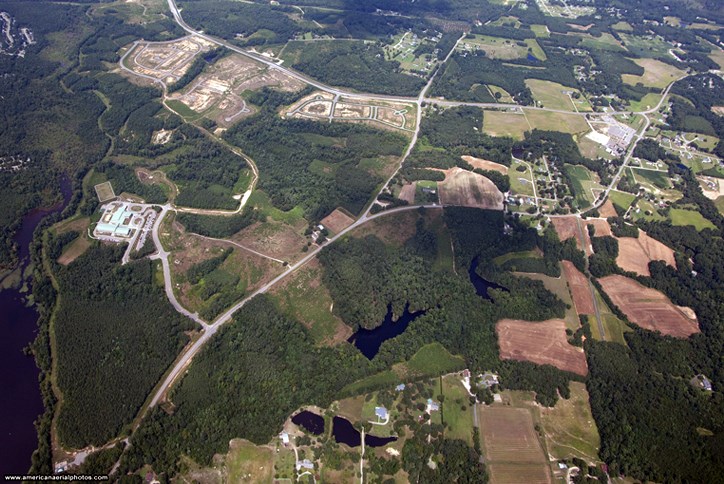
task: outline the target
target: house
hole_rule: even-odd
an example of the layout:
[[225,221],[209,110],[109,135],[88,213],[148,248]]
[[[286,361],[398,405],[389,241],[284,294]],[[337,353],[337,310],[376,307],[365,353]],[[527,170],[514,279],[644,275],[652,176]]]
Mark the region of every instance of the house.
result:
[[386,408],[384,407],[375,407],[375,414],[379,419],[383,420],[387,420],[388,418],[388,412]]
[[296,464],[297,470],[299,470],[303,468],[305,469],[309,469],[313,470],[314,466],[312,462],[308,459],[303,459],[305,460],[299,461]]
[[283,444],[286,446],[288,445],[290,441],[288,433],[284,432],[283,431],[280,435],[280,438]]
[[439,411],[439,403],[435,402],[431,399],[427,399],[427,412],[429,413],[433,411]]
[[406,386],[403,382],[395,387],[395,390],[399,392],[405,390]]

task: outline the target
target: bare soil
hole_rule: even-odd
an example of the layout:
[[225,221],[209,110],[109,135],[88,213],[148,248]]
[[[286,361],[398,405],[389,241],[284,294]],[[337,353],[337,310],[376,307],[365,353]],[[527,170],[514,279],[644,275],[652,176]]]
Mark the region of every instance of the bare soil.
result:
[[644,231],[640,230],[638,238],[624,237],[618,238],[619,248],[619,255],[616,260],[616,264],[624,270],[636,273],[645,276],[651,276],[648,265],[650,261],[657,260],[661,260],[676,268],[676,263],[673,250],[664,244],[653,238],[647,235]]
[[398,196],[399,199],[407,201],[410,204],[414,204],[416,191],[416,182],[412,182],[414,183],[404,185],[401,190]]
[[593,298],[587,278],[574,266],[572,262],[565,260],[562,263],[563,271],[567,280],[577,314],[579,315],[584,314],[590,315],[595,313],[595,308]]
[[354,223],[354,218],[349,215],[339,208],[337,208],[331,213],[329,215],[322,219],[320,223],[334,233],[338,233]]
[[603,205],[600,206],[599,210],[600,216],[606,218],[613,217],[617,217],[617,213],[610,199],[610,198],[605,201]]
[[[577,217],[573,216],[569,217],[556,217],[551,219],[555,229],[561,241],[564,241],[570,238],[575,237],[577,247],[585,252],[587,256],[592,253],[590,240],[587,229],[583,223],[579,232]],[[581,240],[581,232],[582,232],[584,240]]]
[[601,219],[590,219],[586,221],[587,225],[592,225],[595,229],[595,235],[593,235],[597,237],[602,236],[612,236],[611,228],[607,220]]
[[440,202],[445,205],[461,206],[495,210],[503,210],[503,195],[493,182],[481,175],[464,170],[457,167],[446,171],[446,177],[444,181],[438,183]]
[[483,159],[472,157],[474,156],[465,155],[460,158],[467,162],[475,168],[479,168],[485,170],[496,171],[506,175],[508,174],[508,167],[504,165],[491,161]]

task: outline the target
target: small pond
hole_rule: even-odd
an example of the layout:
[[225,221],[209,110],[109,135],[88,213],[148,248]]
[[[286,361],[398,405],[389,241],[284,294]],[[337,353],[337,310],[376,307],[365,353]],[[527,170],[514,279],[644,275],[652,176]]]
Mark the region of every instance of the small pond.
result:
[[388,304],[388,310],[385,318],[381,325],[371,330],[361,328],[349,338],[349,342],[354,344],[368,359],[372,359],[378,352],[382,343],[403,333],[409,324],[417,318],[425,314],[425,311],[410,312],[408,303],[403,313],[397,320],[393,320],[392,306]]

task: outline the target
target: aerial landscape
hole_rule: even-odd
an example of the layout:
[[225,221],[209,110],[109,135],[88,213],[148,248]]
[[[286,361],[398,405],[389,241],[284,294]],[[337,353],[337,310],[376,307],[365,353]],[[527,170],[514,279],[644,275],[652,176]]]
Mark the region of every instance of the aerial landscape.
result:
[[724,483],[724,7],[719,0],[9,0],[0,3],[0,265],[0,388],[0,475],[6,480],[88,480],[130,483],[644,483]]

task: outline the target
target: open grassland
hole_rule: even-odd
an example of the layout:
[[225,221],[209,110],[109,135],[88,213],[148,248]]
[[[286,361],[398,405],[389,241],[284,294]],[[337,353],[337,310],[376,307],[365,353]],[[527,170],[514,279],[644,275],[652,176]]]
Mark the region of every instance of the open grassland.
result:
[[[469,51],[473,52],[478,51],[483,51],[487,57],[495,59],[508,60],[523,58],[527,56],[529,45],[525,42],[520,42],[513,39],[476,34],[470,34],[458,44],[457,50],[462,52]],[[533,38],[531,39],[539,50],[540,48]]]
[[670,65],[654,59],[645,58],[643,59],[636,59],[635,62],[645,69],[643,76],[639,76],[628,74],[623,74],[622,78],[625,83],[632,85],[640,83],[647,87],[662,89],[672,82],[683,77],[687,73]]
[[632,111],[644,111],[650,109],[654,107],[658,104],[661,99],[661,93],[647,93],[640,101],[630,100],[629,103],[629,109]]
[[550,31],[549,31],[547,26],[546,25],[538,24],[534,24],[530,26],[530,28],[534,33],[536,37],[543,38],[549,38],[550,36]]
[[392,245],[397,247],[401,246],[411,237],[415,234],[416,228],[416,221],[419,216],[416,211],[410,210],[397,213],[391,216],[385,216],[377,218],[368,223],[355,228],[349,235],[355,237],[362,238],[368,235],[375,235],[387,245]]
[[[527,164],[514,160],[513,159],[509,172],[509,178],[512,192],[518,194],[530,196],[534,195],[532,174]],[[518,168],[522,166],[525,170],[520,172]]]
[[587,132],[590,130],[586,121],[581,115],[560,113],[555,112],[524,109],[524,111],[528,121],[532,127],[543,130],[556,131],[572,134],[579,134]]
[[522,140],[526,131],[531,131],[531,127],[528,122],[525,116],[519,112],[495,111],[488,111],[484,111],[483,131],[490,136],[503,137],[510,137],[515,139]]
[[609,198],[613,205],[619,208],[620,210],[625,211],[629,208],[635,199],[634,195],[629,193],[616,190],[609,191]]
[[539,364],[549,364],[562,370],[577,373],[585,376],[588,371],[585,356],[582,349],[573,346],[568,343],[565,331],[566,327],[565,320],[553,319],[541,322],[504,319],[496,323],[496,330],[500,347],[500,358],[527,361]]
[[646,57],[659,58],[671,58],[668,52],[673,46],[658,36],[654,37],[646,37],[634,35],[627,33],[619,33],[625,48],[636,56],[646,58]]
[[[532,93],[534,98],[540,106],[552,109],[575,111],[576,107],[580,110],[584,110],[580,105],[575,107],[567,92],[576,93],[582,97],[579,91],[575,88],[568,87],[554,82],[535,79],[527,79],[525,83]],[[586,110],[590,110],[590,106]]]
[[571,397],[567,399],[559,399],[554,407],[540,407],[540,418],[545,435],[548,453],[557,459],[565,459],[574,456],[581,458],[589,462],[597,462],[600,445],[600,439],[596,425],[592,415],[587,391],[584,383],[578,382],[570,382]]
[[466,441],[469,445],[473,445],[472,435],[473,421],[473,408],[470,404],[468,392],[462,384],[461,375],[457,374],[447,375],[442,378],[442,391],[441,393],[444,397],[442,408],[444,422],[448,427],[445,431],[445,437],[451,439],[460,439]]
[[408,362],[395,366],[395,370],[398,374],[407,378],[425,376],[435,376],[460,370],[465,367],[465,360],[461,357],[450,354],[446,348],[439,343],[431,343],[419,349]]
[[605,190],[595,179],[596,177],[592,172],[582,165],[571,165],[565,164],[566,173],[570,175],[572,183],[572,187],[574,195],[579,207],[584,208],[591,206],[595,200],[594,192]]
[[273,451],[267,447],[257,446],[248,441],[235,439],[231,441],[229,451],[224,458],[224,462],[228,478],[228,482],[271,482],[274,463]]
[[657,331],[670,336],[685,338],[699,331],[696,315],[691,309],[674,305],[666,295],[654,289],[648,288],[633,280],[621,275],[610,275],[599,280],[605,292],[627,317],[632,322],[646,329]]
[[307,238],[303,236],[301,224],[292,225],[271,220],[266,222],[255,223],[232,236],[231,240],[267,256],[290,262],[297,260],[304,255],[302,250],[307,244]]
[[[513,103],[515,102],[511,95],[507,91],[501,87],[494,85],[489,84],[487,86],[489,90],[490,90],[494,97],[496,97],[497,102],[504,103]],[[498,94],[501,96],[498,98]]]
[[673,225],[682,226],[690,225],[695,227],[699,231],[707,228],[714,229],[716,228],[713,223],[705,218],[698,212],[693,210],[677,209],[672,208],[669,213],[669,216]]
[[600,37],[596,37],[589,35],[581,35],[582,39],[580,46],[602,50],[608,50],[622,52],[626,50],[614,36],[607,32],[603,32]]
[[626,237],[618,238],[619,250],[619,254],[616,260],[617,265],[626,271],[631,271],[643,276],[650,276],[650,272],[648,266],[649,262],[655,260],[661,260],[675,268],[676,262],[673,250],[659,241],[648,236],[644,231],[640,230],[638,238]]

